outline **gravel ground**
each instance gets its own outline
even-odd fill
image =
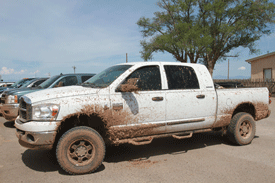
[[[255,137],[251,144],[246,146],[235,146],[229,143],[225,138],[220,136],[220,133],[210,133],[196,134],[190,139],[179,140],[171,138],[156,139],[150,144],[142,146],[137,146],[126,144],[114,147],[107,147],[107,153],[104,162],[96,172],[91,174],[74,176],[68,174],[61,169],[53,155],[48,151],[33,151],[20,146],[15,135],[15,129],[12,122],[7,121],[2,117],[0,117],[0,183],[13,182],[73,182],[157,182],[246,182],[274,182],[275,176],[275,98],[272,98],[272,104],[269,106],[272,112],[270,117],[256,123],[257,128]]]

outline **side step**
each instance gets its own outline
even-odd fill
[[[118,140],[113,143],[117,144],[128,143],[135,145],[141,145],[150,144],[153,140],[155,138],[159,138],[172,136],[174,138],[178,139],[182,139],[191,138],[193,134],[194,133],[198,133],[212,131],[212,129],[202,129],[204,130],[190,131],[177,133],[165,134],[155,135],[143,137],[140,137],[128,139],[124,139]]]
[[[172,135],[173,138],[180,139],[191,138],[193,134],[193,132],[188,133],[190,134],[175,135]]]

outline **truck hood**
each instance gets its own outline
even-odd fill
[[[14,88],[16,89],[11,89],[6,91],[5,94],[8,95],[16,95],[21,96],[25,94],[40,90],[42,89],[34,88]]]
[[[68,87],[53,88],[49,89],[45,89],[24,95],[30,99],[32,103],[40,102],[46,100],[61,98],[73,96],[78,96],[82,95],[93,94],[97,93],[100,89],[98,88],[94,88],[79,86],[66,86]]]

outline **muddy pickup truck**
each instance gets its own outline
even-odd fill
[[[19,115],[15,122],[16,134],[21,145],[30,149],[51,149],[55,151],[57,159],[61,167],[70,174],[81,174],[93,172],[101,165],[105,155],[105,144],[115,144],[128,143],[136,145],[150,144],[154,138],[171,136],[178,139],[190,138],[195,133],[222,130],[234,144],[245,145],[251,143],[255,134],[255,122],[269,116],[269,93],[267,88],[221,89],[215,89],[211,76],[205,66],[198,64],[189,64],[166,62],[139,62],[121,64],[113,66],[96,75],[79,86],[71,86],[44,90],[28,94],[20,98]]]

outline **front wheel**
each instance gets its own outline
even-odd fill
[[[238,145],[245,145],[250,144],[253,139],[255,135],[256,130],[256,126],[253,118],[250,114],[242,112],[241,112],[239,113],[238,113],[232,118],[230,123],[228,127],[227,134],[230,141]]]
[[[63,169],[67,172],[71,174],[81,174],[90,173],[94,171],[101,165],[105,155],[105,144],[102,138],[98,132],[93,129],[89,127],[82,126],[80,127],[75,127],[69,130],[63,134],[58,142],[56,150],[56,155],[58,162]]]

